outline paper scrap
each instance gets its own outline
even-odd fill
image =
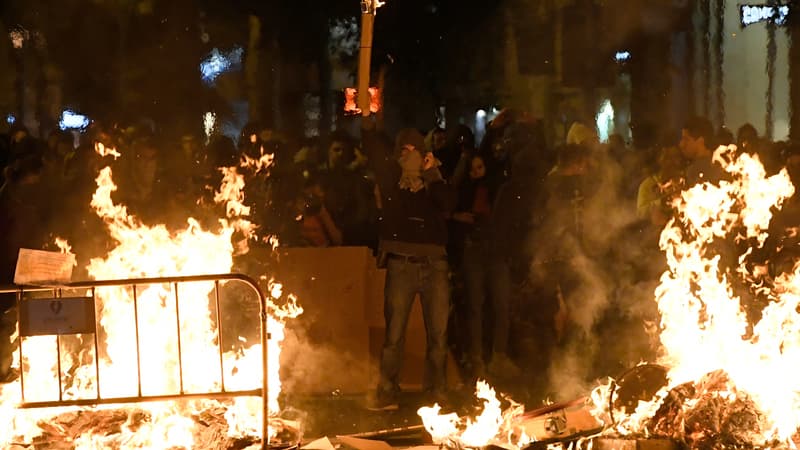
[[[357,450],[391,450],[394,448],[384,441],[366,439],[356,438],[348,436],[337,436],[337,438],[340,442]]]
[[[20,248],[14,276],[14,283],[18,285],[44,285],[65,284],[71,281],[73,268],[76,264],[75,255],[66,253],[37,250]]]
[[[313,441],[301,447],[301,450],[335,450],[335,448],[327,437],[324,437]]]

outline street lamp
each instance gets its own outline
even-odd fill
[[[358,105],[361,110],[363,116],[369,116],[370,112],[370,97],[369,92],[372,44],[374,19],[378,8],[385,3],[379,0],[360,0],[362,15],[359,60],[358,85]]]

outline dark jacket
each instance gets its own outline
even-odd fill
[[[374,172],[375,178],[381,193],[382,208],[379,221],[379,237],[381,241],[381,247],[392,253],[408,254],[413,256],[432,247],[441,247],[442,251],[447,241],[447,229],[445,215],[454,209],[457,197],[454,187],[446,183],[437,169],[429,169],[422,174],[426,187],[416,192],[400,189],[398,184],[401,176],[401,169],[395,158],[392,146],[384,135],[370,130],[363,130],[363,148],[367,152],[370,169]]]

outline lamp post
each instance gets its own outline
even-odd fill
[[[796,9],[793,14],[789,14],[789,31],[791,39],[789,54],[790,112],[790,139],[796,142],[800,142],[800,19]]]
[[[370,104],[369,87],[370,81],[371,59],[374,20],[377,10],[383,3],[379,0],[360,0],[362,14],[361,15],[361,33],[359,57],[358,84],[358,106],[362,112],[362,116],[366,117],[370,115]]]

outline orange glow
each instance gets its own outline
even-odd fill
[[[359,108],[357,103],[358,99],[358,90],[355,88],[345,88],[344,91],[345,98],[344,111],[346,115],[353,115],[362,113],[360,108]],[[368,91],[370,96],[370,113],[378,113],[382,108],[382,93],[379,87],[370,87]]]
[[[357,105],[357,89],[353,88],[344,88],[345,99],[344,112],[349,115],[353,114],[357,114],[361,113],[361,109]]]
[[[370,87],[368,90],[370,97],[370,112],[376,113],[381,110],[382,102],[381,93],[379,88],[375,87]]]

